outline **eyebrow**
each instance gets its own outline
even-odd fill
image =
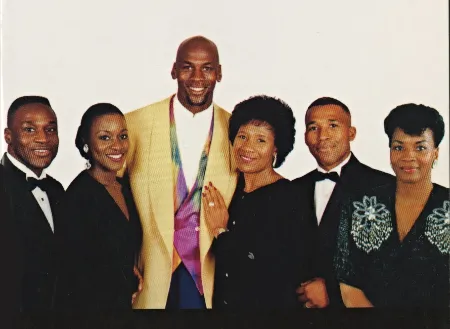
[[[23,120],[22,125],[25,124],[35,125],[36,123],[32,121],[24,121]],[[57,122],[55,121],[51,121],[46,124],[57,124]]]
[[[107,130],[99,130],[98,133],[102,132],[113,133],[111,131]],[[129,130],[127,129],[123,129],[119,132],[126,132]]]
[[[419,143],[429,142],[426,140],[421,140],[416,142],[414,143],[416,144],[421,144]],[[396,142],[400,144],[404,144],[405,143],[399,140],[393,140],[393,143]]]
[[[311,121],[306,124],[308,126],[312,124],[316,124],[318,122],[314,121]],[[335,119],[329,119],[328,122],[339,122],[339,120]]]

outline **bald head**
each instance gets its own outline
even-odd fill
[[[177,52],[176,61],[178,62],[183,56],[185,52],[191,49],[202,48],[207,49],[215,58],[218,64],[220,62],[219,57],[218,50],[216,44],[212,41],[202,36],[195,36],[187,39],[182,42],[179,46]]]
[[[220,82],[222,78],[222,74],[217,47],[213,42],[206,38],[201,36],[195,36],[183,41],[180,45],[177,52],[176,61],[173,65],[171,73],[173,79],[177,79],[178,87],[177,97],[184,107],[195,114],[208,108],[211,104],[213,100],[213,94],[216,82]]]

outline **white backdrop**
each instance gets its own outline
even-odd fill
[[[207,1],[123,0],[2,0],[1,99],[3,126],[7,108],[16,97],[28,94],[38,94],[49,98],[59,118],[60,152],[48,172],[67,186],[85,165],[74,145],[75,133],[83,112],[91,105],[98,102],[111,102],[126,112],[162,99],[176,91],[176,82],[171,79],[170,71],[179,43],[186,38],[195,35],[203,35],[215,41],[218,46],[223,70],[223,81],[216,86],[215,101],[230,111],[236,103],[252,95],[263,93],[283,99],[293,108],[297,121],[297,139],[294,150],[279,171],[288,178],[299,177],[317,166],[303,141],[305,108],[315,99],[322,96],[332,96],[346,103],[352,112],[354,124],[358,132],[351,149],[362,162],[390,173],[388,141],[383,131],[383,119],[393,107],[406,102],[422,103],[439,109],[449,129],[448,0],[380,0],[376,1],[348,0]],[[433,181],[449,187],[449,135],[447,131],[441,146],[439,163],[433,174]]]

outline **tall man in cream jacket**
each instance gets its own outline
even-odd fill
[[[134,304],[134,308],[141,309],[155,308],[160,309],[211,308],[214,276],[214,260],[210,250],[214,236],[208,231],[201,206],[202,187],[211,182],[219,189],[228,205],[235,189],[237,177],[233,164],[228,134],[229,113],[213,103],[213,94],[216,83],[221,81],[222,75],[217,46],[211,41],[199,35],[183,41],[179,47],[171,73],[173,79],[177,79],[178,89],[176,94],[159,102],[131,112],[126,115],[130,139],[130,148],[126,164],[143,229],[143,241],[139,266],[144,278],[143,287]]]

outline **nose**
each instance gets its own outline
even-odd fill
[[[39,143],[47,143],[48,139],[48,137],[46,131],[42,129],[38,129],[36,134],[35,137],[35,141]]]
[[[113,150],[122,152],[126,151],[126,147],[127,141],[119,138],[115,138],[117,139],[114,139],[112,144],[111,147]]]
[[[414,161],[416,157],[416,153],[414,149],[412,148],[405,148],[403,153],[402,151],[402,160],[405,161]]]
[[[204,73],[200,67],[195,67],[193,71],[191,77],[192,80],[203,80],[204,78]]]
[[[319,140],[325,140],[329,138],[330,137],[329,134],[329,130],[326,128],[319,128],[318,135],[319,133]]]

